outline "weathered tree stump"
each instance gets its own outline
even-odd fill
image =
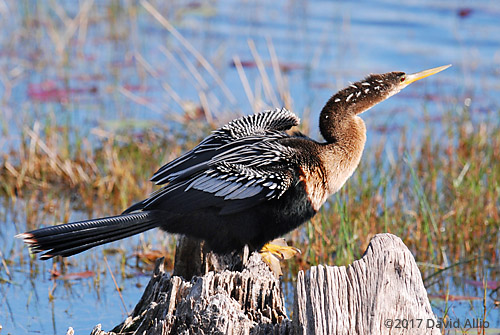
[[[422,279],[421,274],[412,255],[400,238],[390,234],[379,234],[373,237],[363,257],[347,267],[327,266],[320,265],[311,268],[308,274],[299,271],[295,294],[294,309],[294,329],[296,334],[440,334],[439,329],[427,329],[428,320],[434,320],[428,324],[436,324],[436,318],[432,311]]]
[[[179,276],[171,276],[164,272],[161,261],[157,262],[153,276],[131,316],[111,332],[104,332],[98,324],[90,335],[109,335],[117,333],[138,334],[338,334],[440,334],[439,329],[426,329],[427,320],[435,321],[418,268],[412,255],[400,239],[392,234],[379,234],[372,239],[363,257],[348,267],[322,266],[312,267],[306,274],[299,272],[295,293],[293,321],[287,318],[280,282],[261,260],[259,254],[253,253],[245,263],[242,271],[205,272],[212,268],[203,252],[195,252],[202,260],[192,260],[194,267],[180,267],[177,273],[202,273],[188,281]],[[413,320],[412,327],[396,328],[397,320]],[[216,263],[228,267],[232,261],[226,261]],[[392,327],[388,327],[387,319],[392,321]]]
[[[234,253],[223,255],[217,255],[211,252],[205,245],[203,241],[181,236],[177,244],[173,274],[173,276],[179,276],[189,280],[196,276],[202,276],[212,271],[217,272],[221,272],[225,270],[234,271],[241,271],[244,265],[248,260],[248,247],[245,247],[242,254]]]
[[[291,334],[291,322],[287,317],[280,282],[261,259],[259,253],[253,253],[247,261],[248,256],[243,256],[243,265],[241,256],[235,255],[216,256],[210,252],[203,252],[203,244],[183,237],[178,244],[174,271],[175,277],[164,272],[162,259],[157,261],[153,275],[133,313],[121,324],[117,326],[110,332],[104,332],[99,325],[94,328],[91,335],[134,334],[265,334]],[[195,275],[189,280],[182,278],[191,274]],[[235,272],[228,269],[241,268]]]

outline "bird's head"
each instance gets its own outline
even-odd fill
[[[383,74],[372,74],[368,76],[363,80],[352,84],[343,90],[339,92],[340,96],[334,99],[341,99],[337,102],[344,104],[344,108],[351,111],[355,114],[359,114],[367,110],[382,101],[383,101],[396,94],[409,85],[414,82],[439,72],[451,66],[451,64],[411,74],[407,74],[403,72],[391,72]]]
[[[403,72],[391,72],[383,74],[372,74],[366,77],[365,79],[349,85],[331,97],[326,104],[323,109],[320,116],[320,129],[323,136],[327,141],[332,142],[336,140],[343,127],[350,126],[346,120],[353,120],[352,117],[362,113],[379,103],[398,93],[405,87],[414,82],[439,72],[451,66],[452,65],[446,65],[411,74],[407,74]]]

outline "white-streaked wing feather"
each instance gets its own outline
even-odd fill
[[[194,175],[198,172],[204,170],[206,167],[204,163],[214,158],[215,156],[226,153],[227,158],[232,157],[228,154],[233,151],[238,151],[240,146],[257,141],[264,140],[268,141],[288,137],[283,131],[299,124],[300,120],[296,115],[284,108],[282,109],[271,110],[256,114],[243,117],[230,122],[222,127],[216,130],[193,149],[185,154],[160,168],[153,176],[150,180],[159,185],[174,181],[179,178],[183,178],[190,175]],[[238,156],[234,156],[232,160],[238,160]],[[244,162],[251,163],[248,159]]]

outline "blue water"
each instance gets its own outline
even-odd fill
[[[51,117],[62,124],[68,124],[91,141],[95,140],[93,129],[118,130],[124,120],[141,120],[140,127],[148,127],[155,123],[170,124],[184,112],[187,100],[200,106],[200,91],[205,94],[215,126],[239,115],[251,113],[255,109],[279,107],[284,104],[276,89],[277,83],[271,64],[269,45],[273,46],[280,63],[289,68],[281,74],[292,99],[288,107],[309,121],[309,129],[303,129],[314,137],[318,136],[316,120],[323,104],[337,90],[370,74],[398,70],[410,73],[441,65],[453,64],[452,68],[417,83],[363,115],[368,127],[368,145],[376,144],[382,135],[397,140],[398,129],[407,128],[410,140],[421,133],[425,112],[436,119],[448,112],[460,112],[469,98],[472,117],[480,118],[489,111],[496,112],[500,104],[498,77],[500,65],[500,2],[496,1],[274,1],[173,1],[152,3],[190,45],[201,53],[213,67],[230,93],[226,92],[212,75],[200,65],[189,49],[155,20],[140,3],[132,10],[126,7],[112,9],[107,1],[95,1],[90,10],[87,23],[79,21],[78,29],[71,33],[71,21],[88,2],[61,1],[58,9],[52,2],[6,0],[0,2],[0,148],[2,154],[21,142],[23,127],[32,127],[35,120]],[[35,262],[39,274],[31,280],[29,268],[10,268],[10,278],[0,265],[0,278],[9,280],[0,284],[0,323],[3,333],[63,333],[70,324],[81,333],[87,333],[100,321],[107,330],[124,319],[120,300],[107,270],[102,272],[99,291],[94,288],[94,278],[57,284],[54,301],[47,298],[53,284],[48,273],[52,263]],[[26,259],[29,251],[11,236],[25,228],[21,219],[10,222],[7,208],[2,208],[4,221],[0,227],[1,250],[3,254],[21,254]],[[147,283],[147,276],[133,276],[129,279],[118,277],[129,312],[143,291],[135,285]],[[275,92],[267,96],[248,41],[253,41]],[[252,105],[247,98],[238,72],[232,64],[234,55],[241,60],[256,103]],[[101,249],[96,252],[75,257],[72,272],[86,271],[91,257],[102,257]],[[202,80],[197,79],[189,69],[192,64]],[[390,135],[382,131],[385,126],[395,130]],[[70,38],[61,44],[66,32]],[[498,313],[490,317],[499,322]],[[118,271],[118,266],[111,262],[112,269]]]
[[[29,261],[27,250],[19,247],[20,240],[12,238],[16,233],[25,230],[27,215],[20,210],[27,205],[21,201],[16,204],[5,202],[0,215],[4,222],[0,234],[0,241],[3,256],[12,252],[16,264],[7,264],[7,271],[3,266],[0,275],[0,306],[0,324],[3,328],[3,334],[22,334],[27,333],[58,334],[65,333],[70,325],[78,334],[87,333],[98,323],[102,323],[104,329],[110,329],[125,319],[128,313],[132,312],[151,276],[151,269],[142,271],[135,267],[136,262],[133,254],[144,240],[149,241],[159,248],[167,248],[163,243],[171,237],[159,231],[154,231],[123,241],[113,243],[95,252],[89,252],[72,257],[65,273],[77,274],[87,271],[93,271],[94,275],[88,278],[80,278],[64,280],[60,278],[55,279],[50,275],[54,267],[61,272],[60,264],[52,261]],[[128,259],[125,265],[121,267],[122,254],[102,254],[105,250],[109,251],[117,248],[130,251],[125,255]],[[106,263],[106,258],[124,298],[124,307]],[[75,221],[85,218],[82,213],[74,212],[70,219]],[[18,262],[20,258],[24,258],[20,266]]]

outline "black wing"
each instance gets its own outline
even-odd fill
[[[163,166],[155,173],[151,179],[155,184],[160,185],[172,181],[185,173],[189,174],[204,168],[206,163],[214,156],[231,148],[253,143],[256,137],[272,140],[289,136],[282,132],[299,124],[300,120],[296,115],[284,108],[282,109],[270,110],[236,119],[216,130],[190,151]]]
[[[285,192],[294,180],[295,168],[291,162],[297,153],[295,149],[282,144],[280,140],[291,138],[284,131],[299,123],[297,116],[285,109],[278,109],[240,118],[233,121],[215,131],[192,150],[160,168],[151,179],[158,184],[167,184],[140,204],[141,209],[163,209],[181,213],[211,206],[220,207],[220,214],[234,213],[254,206],[263,201],[278,198]],[[137,209],[134,205],[130,210]]]

